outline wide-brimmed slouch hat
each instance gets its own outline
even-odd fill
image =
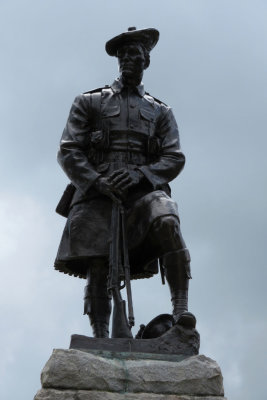
[[[106,44],[105,48],[107,53],[111,56],[117,56],[118,48],[125,44],[134,42],[141,43],[147,50],[149,52],[154,48],[158,41],[159,37],[159,31],[154,28],[147,28],[138,30],[134,27],[129,27],[127,31],[120,34],[109,40]]]

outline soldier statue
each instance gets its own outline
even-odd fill
[[[111,311],[111,297],[109,288],[110,268],[110,246],[115,229],[112,220],[113,205],[117,204],[123,211],[130,279],[149,278],[161,270],[163,281],[165,277],[170,289],[174,322],[194,327],[195,321],[194,315],[188,312],[188,285],[190,277],[190,256],[180,230],[180,224],[177,206],[172,198],[169,183],[184,169],[185,157],[180,148],[178,128],[171,108],[145,91],[142,81],[143,73],[150,63],[150,52],[159,40],[159,32],[153,28],[137,30],[134,26],[125,32],[113,38],[106,43],[106,51],[108,55],[118,57],[119,77],[110,85],[83,93],[76,97],[70,111],[69,117],[61,139],[57,160],[72,183],[67,188],[57,208],[58,212],[68,218],[62,237],[55,263],[55,269],[64,273],[87,279],[84,300],[84,311],[89,317],[95,338],[109,338],[109,323]],[[122,241],[118,238],[117,245],[122,246]],[[127,333],[121,337],[128,337]]]

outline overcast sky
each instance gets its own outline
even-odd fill
[[[193,279],[190,286],[190,310],[196,315],[201,339],[200,352],[216,360],[222,368],[226,395],[229,400],[266,400],[266,356],[267,352],[266,291],[267,280],[266,251],[267,214],[266,209],[266,139],[267,3],[263,0],[132,0],[0,0],[0,42],[1,56],[0,71],[1,147],[0,162],[1,172],[0,201],[1,323],[0,398],[4,400],[30,400],[40,387],[40,372],[54,348],[68,348],[71,333],[92,335],[87,317],[83,315],[83,280],[63,275],[53,270],[53,264],[65,220],[53,212],[68,180],[56,162],[56,150],[74,97],[81,92],[109,84],[117,77],[117,61],[105,53],[104,46],[107,40],[131,26],[158,28],[161,40],[151,54],[151,67],[145,72],[144,81],[146,91],[173,107],[180,130],[182,148],[187,158],[186,168],[172,184],[173,194],[179,206],[183,234],[191,253]],[[140,323],[147,323],[158,314],[172,311],[167,287],[161,286],[160,276],[152,279],[133,283],[133,296],[136,318],[135,334]]]

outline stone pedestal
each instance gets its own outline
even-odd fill
[[[193,356],[121,352],[90,350],[84,351],[73,349],[66,350],[55,349],[43,370],[41,376],[42,389],[36,395],[34,400],[224,400],[223,379],[220,369],[216,362],[202,354]]]

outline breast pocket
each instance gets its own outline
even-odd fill
[[[119,129],[120,125],[120,105],[108,105],[108,104],[102,109],[101,113],[102,119],[102,124],[104,128],[110,131]]]
[[[142,132],[143,132],[150,136],[154,134],[155,128],[155,113],[150,110],[144,109],[140,109],[140,120],[141,128]]]

